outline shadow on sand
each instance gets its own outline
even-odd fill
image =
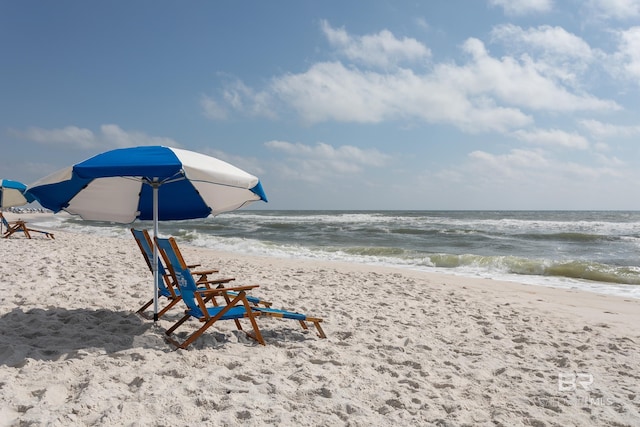
[[[149,329],[153,328],[153,322],[145,321],[132,312],[124,312],[101,309],[73,309],[55,308],[43,309],[37,308],[26,311],[16,308],[0,317],[0,365],[19,367],[28,359],[47,360],[56,360],[82,357],[83,351],[97,349],[109,354],[135,347],[155,347],[152,339],[135,339],[143,337]]]

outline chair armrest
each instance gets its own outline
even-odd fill
[[[201,280],[196,281],[197,285],[203,285],[207,286],[211,284],[221,284],[228,283],[235,280],[235,278],[222,278],[218,279],[214,279],[206,280],[199,281]]]
[[[216,269],[208,269],[210,270],[192,271],[191,270],[191,274],[195,276],[196,275],[207,275],[220,272]]]
[[[220,294],[231,291],[232,292],[236,292],[254,289],[259,287],[259,285],[244,285],[246,286],[229,287],[225,287],[206,289],[199,289],[196,291],[200,294]]]

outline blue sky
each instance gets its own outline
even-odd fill
[[[0,1],[0,176],[29,183],[55,171],[109,149],[138,145],[168,145],[202,152],[224,159],[260,177],[270,201],[263,209],[639,209],[640,153],[640,0],[309,1],[55,1]]]

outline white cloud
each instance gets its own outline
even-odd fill
[[[512,57],[505,57],[497,59],[489,55],[484,45],[480,40],[472,38],[466,41],[463,47],[471,56],[472,60],[467,66],[461,67],[448,66],[446,72],[458,80],[458,85],[465,85],[470,94],[481,93],[493,95],[506,104],[516,105],[525,108],[536,110],[567,112],[594,110],[617,110],[621,108],[613,101],[600,99],[588,94],[574,94],[558,83],[540,73],[534,63],[525,58],[519,61]]]
[[[316,182],[328,176],[345,175],[351,175],[359,173],[368,167],[382,167],[389,161],[390,156],[375,149],[362,149],[354,146],[344,145],[337,148],[325,143],[319,143],[313,146],[304,144],[273,140],[265,143],[267,148],[285,153],[288,157],[288,164],[280,170],[299,179]]]
[[[572,183],[574,184],[580,182],[581,179],[595,181],[606,178],[619,178],[623,176],[622,172],[619,168],[610,166],[596,167],[590,165],[573,162],[568,162],[562,165],[563,169],[559,174],[561,176],[569,176],[573,178]]]
[[[529,131],[519,130],[514,132],[514,136],[523,141],[535,144],[556,147],[560,147],[574,149],[585,149],[589,148],[589,141],[584,137],[576,133],[571,133],[558,129],[552,129],[548,130],[536,129],[538,130]]]
[[[515,149],[507,154],[496,155],[483,151],[478,150],[470,153],[469,158],[473,161],[475,172],[487,171],[485,173],[481,173],[477,176],[490,176],[494,174],[510,177],[521,175],[526,170],[535,169],[537,170],[549,168],[550,162],[541,151],[535,151],[519,149]]]
[[[611,147],[607,144],[603,142],[595,142],[593,145],[596,151],[601,152],[607,152],[611,150]]]
[[[596,153],[596,158],[599,163],[613,168],[621,168],[626,166],[626,163],[622,160],[617,157],[613,156],[609,157],[604,155],[600,153]],[[607,150],[602,150],[605,151]]]
[[[98,139],[91,130],[81,128],[74,126],[68,126],[61,129],[52,129],[48,130],[35,127],[31,127],[25,131],[19,131],[15,130],[11,132],[20,138],[44,144],[60,144],[83,149],[92,148],[99,145]]]
[[[614,101],[599,98],[579,90],[572,90],[557,76],[571,73],[552,62],[535,62],[527,55],[496,58],[489,53],[481,40],[470,38],[464,42],[462,49],[467,55],[463,64],[449,62],[436,64],[422,71],[400,67],[381,70],[358,67],[356,63],[320,62],[311,65],[305,72],[289,73],[274,77],[262,91],[256,91],[240,82],[233,83],[224,90],[224,100],[230,108],[247,114],[275,118],[277,107],[293,109],[305,123],[312,124],[330,121],[361,123],[378,123],[386,121],[418,121],[450,124],[468,132],[495,132],[504,133],[533,124],[533,118],[527,111],[567,113],[578,111],[607,111],[621,109]],[[497,28],[495,35],[496,39],[503,39],[510,33],[520,39],[522,45],[532,44],[556,57],[572,57],[587,61],[594,55],[588,45],[579,38],[559,28],[547,27],[526,31],[512,25]],[[375,42],[365,43],[366,37],[353,37],[344,30],[336,30],[324,22],[324,31],[341,53],[356,59],[385,40],[394,40],[381,55],[389,61],[389,52],[401,53],[408,59],[414,51],[416,58],[425,56],[424,50],[407,48],[414,43],[406,43],[385,32],[370,36]],[[553,38],[561,39],[560,45],[553,47]]]
[[[505,47],[509,54],[519,56],[523,62],[527,62],[540,74],[555,81],[577,88],[582,86],[583,75],[587,72],[592,70],[593,65],[599,61],[605,62],[606,54],[600,50],[594,49],[583,39],[561,27],[545,25],[534,28],[525,29],[512,24],[503,24],[493,28],[491,32],[491,41]]]
[[[271,99],[271,95],[266,91],[257,92],[247,85],[237,80],[225,87],[220,96],[224,104],[213,96],[205,95],[201,96],[200,104],[204,116],[212,120],[226,120],[229,116],[229,112],[225,105],[233,110],[247,114],[254,117],[264,117],[272,119],[278,118],[273,106],[274,100]]]
[[[619,178],[625,174],[621,169],[622,163],[611,160],[601,166],[580,164],[570,161],[564,161],[551,157],[546,152],[519,149],[515,149],[505,154],[493,154],[482,151],[476,151],[469,154],[470,163],[465,165],[464,174],[467,180],[489,182],[498,187],[502,186],[513,188],[519,187],[523,190],[535,187],[542,192],[548,191],[551,186],[557,186],[564,182],[573,185],[584,186],[586,181],[596,182],[603,178]],[[602,155],[596,157],[602,160]]]
[[[518,26],[511,24],[503,24],[493,28],[491,32],[491,39],[502,43],[515,49],[520,52],[531,52],[532,49],[540,52],[548,56],[574,58],[589,61],[594,57],[594,53],[588,43],[581,38],[567,31],[563,27],[544,25],[534,28],[524,29]]]
[[[458,209],[468,209],[468,205],[478,209],[569,209],[592,209],[602,206],[612,208],[620,206],[620,200],[616,201],[617,192],[611,190],[623,187],[627,192],[631,187],[630,182],[637,182],[637,172],[628,164],[614,156],[606,157],[600,153],[582,152],[580,156],[538,148],[530,149],[517,149],[493,153],[486,150],[477,150],[468,154],[466,159],[437,171],[432,169],[424,173],[422,188],[449,188],[451,198],[436,193],[433,200],[446,200]],[[592,156],[592,162],[575,160]]]
[[[489,0],[489,4],[492,6],[502,7],[506,15],[517,15],[515,16],[525,15],[531,13],[538,13],[549,12],[553,6],[553,0]]]
[[[203,110],[203,114],[208,118],[214,120],[223,120],[227,118],[228,114],[225,108],[218,102],[213,98],[209,96],[203,95],[201,97],[200,104]]]
[[[99,128],[101,129],[100,138],[102,145],[109,147],[123,148],[128,147],[144,145],[160,145],[178,147],[178,143],[170,138],[150,136],[142,132],[134,131],[126,131],[121,129],[118,125],[111,124],[107,125],[103,125]]]
[[[427,30],[431,28],[431,27],[425,18],[421,17],[416,17],[418,18],[415,18],[416,25],[420,28],[424,30]]]
[[[624,31],[618,32],[619,42],[618,51],[614,56],[616,60],[615,66],[619,67],[619,71],[625,76],[635,82],[640,82],[640,26],[636,26]]]
[[[134,131],[126,131],[122,129],[117,125],[110,124],[100,126],[100,132],[96,134],[92,130],[70,126],[60,129],[52,129],[30,128],[25,131],[12,131],[15,135],[21,138],[42,144],[51,145],[66,145],[84,149],[101,148],[99,149],[120,148],[144,145],[163,145],[177,147],[181,146],[178,143],[170,138],[156,137],[149,136],[142,132]]]
[[[275,118],[276,114],[271,107],[272,101],[268,92],[257,92],[242,82],[236,81],[225,89],[223,95],[225,100],[235,109],[241,111],[248,112],[250,115],[260,117]]]
[[[338,49],[338,52],[350,60],[362,64],[386,68],[404,62],[413,62],[427,60],[431,55],[431,50],[415,39],[409,38],[398,39],[387,29],[375,34],[356,37],[350,35],[343,29],[332,28],[328,22],[324,20],[321,23],[322,30],[331,45]]]
[[[640,15],[640,0],[590,0],[587,4],[587,9],[592,17],[597,20],[609,19],[624,20],[636,18]]]
[[[593,137],[601,139],[611,138],[630,137],[640,135],[640,125],[630,126],[615,125],[608,123],[604,123],[600,121],[592,119],[578,121]]]
[[[313,65],[308,71],[298,74],[290,74],[274,79],[271,88],[279,98],[295,108],[306,121],[311,123],[329,120],[371,123],[379,122],[394,115],[395,111],[394,93],[399,82],[393,74],[386,75],[347,68],[339,62],[326,62]]]
[[[471,99],[446,75],[416,75],[413,71],[404,69],[393,73],[383,74],[348,68],[338,62],[314,64],[306,73],[287,75],[274,80],[272,88],[279,98],[292,107],[309,123],[314,123],[333,120],[345,122],[376,123],[387,120],[420,119],[429,122],[439,122],[452,123],[468,131],[505,130],[511,126],[526,125],[531,119],[516,109],[500,107],[483,98]]]

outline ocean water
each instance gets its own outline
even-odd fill
[[[280,257],[343,261],[506,280],[538,285],[581,289],[636,298],[640,298],[640,212],[597,211],[282,211],[242,210],[200,220],[161,222],[158,232],[164,236],[172,235],[185,244],[247,254]],[[87,221],[64,215],[57,215],[43,225],[67,230],[113,236],[130,237],[129,225]],[[151,222],[135,222],[134,227],[153,228]]]

